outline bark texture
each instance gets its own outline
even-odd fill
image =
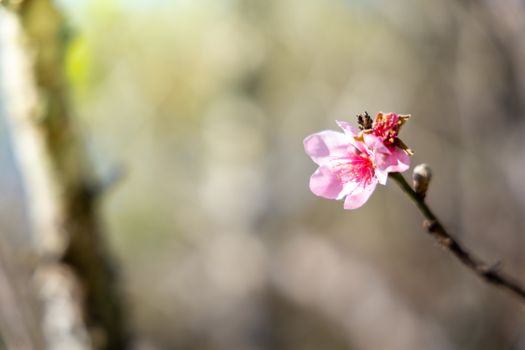
[[[100,187],[91,170],[91,165],[83,147],[81,135],[75,125],[68,99],[67,81],[64,75],[64,55],[68,33],[62,18],[50,0],[26,0],[11,6],[0,7],[0,97],[5,115],[8,120],[21,175],[23,179],[32,226],[34,248],[38,256],[35,268],[36,289],[42,303],[42,326],[48,347],[54,349],[125,349],[128,343],[128,336],[123,317],[122,297],[118,291],[114,264],[107,250],[97,208]]]

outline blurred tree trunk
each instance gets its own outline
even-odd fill
[[[63,63],[67,33],[63,20],[50,0],[24,0],[0,9],[0,98],[3,102],[24,184],[33,231],[32,235],[39,262],[35,266],[35,288],[42,305],[42,327],[48,349],[123,349],[127,347],[128,338],[122,315],[122,299],[117,289],[113,264],[106,249],[97,211],[97,200],[102,188],[94,178],[68,103],[67,84],[64,74]]]
[[[29,279],[24,277],[22,268],[12,253],[6,249],[8,243],[0,234],[0,349],[20,349],[35,350],[42,349],[44,345],[42,334],[39,328],[36,315],[35,300],[28,292],[30,290]]]

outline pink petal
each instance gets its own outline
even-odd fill
[[[410,164],[410,158],[406,152],[400,148],[396,147],[392,152],[390,156],[387,157],[387,163],[389,164],[386,169],[386,171],[391,172],[401,172],[405,171],[409,168]]]
[[[368,185],[363,187],[361,185],[355,188],[354,191],[347,196],[344,203],[344,208],[349,210],[358,208],[362,206],[368,199],[376,188],[377,182],[373,181]]]
[[[343,199],[344,198],[349,194],[353,192],[356,188],[356,187],[360,186],[359,183],[355,182],[346,182],[348,183],[343,183],[343,187],[341,191],[336,199],[339,200]]]
[[[383,141],[380,137],[370,134],[364,134],[363,137],[364,142],[366,146],[370,149],[371,149],[376,153],[380,153],[389,154],[392,152],[385,145]]]
[[[354,127],[349,123],[345,121],[339,121],[335,120],[338,125],[347,135],[353,137],[351,138],[358,136],[360,132],[359,129],[358,129]]]
[[[330,130],[326,130],[319,133],[313,134],[305,138],[303,142],[304,144],[305,151],[312,159],[316,163],[322,166],[330,159],[342,157],[348,154],[350,145],[348,136],[342,133]]]
[[[326,167],[319,167],[310,178],[310,189],[315,195],[326,198],[331,199],[337,199],[339,195],[343,188],[340,178],[333,173],[332,173],[330,169]]]
[[[388,177],[388,173],[387,171],[376,168],[375,173],[375,175],[379,184],[383,185],[387,185],[386,184]]]
[[[341,127],[345,133],[349,138],[349,141],[355,148],[364,153],[369,153],[367,147],[364,143],[355,139],[360,136],[361,132],[360,130],[352,126],[352,125],[345,121],[336,121],[336,122],[340,128]]]

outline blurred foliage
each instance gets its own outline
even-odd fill
[[[90,50],[86,38],[78,35],[69,43],[66,66],[66,73],[68,78],[72,85],[76,87],[78,95],[82,95],[87,93],[90,74],[91,59]]]

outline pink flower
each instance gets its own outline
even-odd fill
[[[402,172],[408,169],[410,161],[409,156],[413,154],[413,153],[403,142],[398,136],[401,128],[405,122],[409,119],[410,115],[399,115],[395,113],[386,113],[378,112],[372,126],[371,134],[380,138],[385,146],[389,149],[391,153],[385,161],[389,164],[387,170],[390,172]],[[371,131],[364,130],[365,134]]]
[[[354,140],[359,135],[351,130],[343,128],[346,132],[325,131],[308,136],[304,141],[305,151],[319,167],[310,178],[310,188],[313,193],[324,198],[335,199],[341,199],[345,198],[344,209],[354,209],[363,205],[368,199],[374,190],[378,182],[386,184],[387,172],[376,165],[382,160],[373,149],[369,149],[364,143]]]
[[[361,207],[368,199],[376,187],[378,183],[385,185],[388,177],[388,172],[397,172],[406,170],[409,166],[409,159],[407,154],[401,149],[386,142],[384,138],[371,132],[357,130],[346,122],[338,121],[338,125],[343,129],[344,133],[328,130],[310,135],[304,141],[305,151],[319,167],[310,178],[310,188],[313,193],[324,198],[335,199],[345,199],[344,209],[355,209]]]
[[[341,121],[337,121],[338,125],[344,130],[347,135],[351,136],[355,144],[364,143],[367,148],[372,150],[376,153],[377,161],[381,168],[388,172],[403,172],[409,168],[410,161],[409,154],[413,154],[408,148],[397,136],[400,128],[408,116],[398,116],[393,113],[387,114],[393,118],[382,118],[383,113],[379,112],[373,124],[372,129],[366,129],[360,132],[355,128],[351,126],[348,122]]]

